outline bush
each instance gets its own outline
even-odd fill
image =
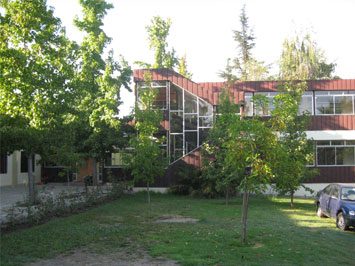
[[[200,197],[214,198],[220,196],[220,194],[216,189],[216,183],[211,180],[205,179],[202,175],[201,170],[197,168],[182,161],[178,161],[174,166],[174,172],[177,181],[176,184],[170,187],[169,190],[172,194],[181,195],[189,195],[193,196]]]

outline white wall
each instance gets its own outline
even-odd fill
[[[306,131],[307,137],[308,139],[321,140],[355,140],[355,130],[319,130],[317,131]]]
[[[27,184],[28,182],[28,174],[27,172],[23,173],[21,173],[21,152],[19,151],[15,151],[14,153],[8,156],[7,165],[7,173],[5,174],[0,174],[0,186],[5,186],[23,184]],[[35,170],[33,174],[34,174],[35,178],[35,182],[39,182],[41,179],[41,165],[37,163],[40,159],[40,155],[35,155]]]
[[[7,157],[7,173],[5,174],[0,174],[0,186],[5,186],[12,185],[13,168],[12,164],[13,160],[13,154],[11,154],[11,155]]]
[[[330,183],[305,183],[304,186],[305,186],[315,191],[313,192],[315,193],[309,193],[311,192],[307,191],[302,187],[298,190],[295,192],[295,196],[298,197],[313,197],[319,191],[325,188]],[[268,188],[265,192],[265,194],[275,195],[279,194],[271,187],[273,186],[268,186]],[[349,183],[349,185],[354,185],[355,187],[355,183]]]

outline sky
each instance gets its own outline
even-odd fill
[[[225,68],[227,58],[235,57],[237,53],[236,44],[233,38],[233,30],[240,30],[239,17],[241,8],[245,3],[250,25],[254,32],[256,45],[253,52],[256,59],[272,65],[271,73],[276,74],[283,41],[298,34],[310,33],[319,46],[325,53],[326,58],[337,65],[335,74],[343,78],[355,78],[355,36],[354,32],[355,22],[355,0],[217,0],[106,0],[114,5],[105,18],[103,27],[107,35],[113,38],[109,48],[113,49],[116,56],[122,55],[130,64],[133,69],[139,68],[132,63],[138,61],[153,62],[153,52],[149,50],[146,29],[154,15],[172,19],[168,42],[170,47],[174,47],[179,57],[186,54],[189,71],[193,73],[192,80],[196,82],[217,81],[223,81],[217,73]],[[48,0],[48,4],[54,8],[56,16],[60,18],[70,38],[80,42],[83,35],[73,26],[73,20],[75,16],[80,15],[81,9],[78,0]],[[124,103],[121,107],[121,116],[129,113],[134,101],[134,95],[123,90],[120,97]]]

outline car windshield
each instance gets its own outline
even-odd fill
[[[341,191],[341,198],[342,200],[346,200],[355,201],[355,187],[343,187]]]

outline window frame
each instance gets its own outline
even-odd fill
[[[348,144],[347,141],[351,142],[354,140],[318,140],[320,141],[315,141],[316,151],[316,167],[351,167],[355,166],[355,143],[353,144]],[[324,164],[326,165],[318,164],[318,148],[334,148],[335,152],[334,161],[335,164],[334,165]],[[353,153],[354,163],[352,164],[337,164],[338,160],[337,159],[337,148],[353,148]],[[333,142],[343,141],[343,144],[333,144]],[[328,144],[320,144],[319,146],[318,142],[326,142],[325,141],[330,143]]]
[[[349,90],[346,90],[342,91],[314,91],[314,115],[317,116],[326,116],[345,115],[354,115],[355,113],[355,91]],[[343,97],[346,96],[351,97],[352,101],[352,113],[336,113],[336,97]],[[333,111],[334,112],[325,114],[319,113],[317,111],[317,101],[318,97],[331,97],[332,99],[332,107]]]
[[[8,172],[8,163],[9,159],[7,154],[1,154],[0,157],[0,174],[7,174]]]

